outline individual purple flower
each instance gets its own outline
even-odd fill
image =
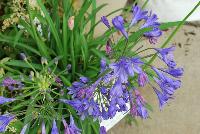
[[[109,118],[109,114],[102,105],[102,113],[101,114],[103,115],[101,115],[104,120],[108,120]]]
[[[53,123],[51,133],[52,134],[59,134],[58,130],[55,119],[54,118]]]
[[[86,77],[83,76],[79,78],[81,82],[85,84],[89,82],[89,79]]]
[[[183,68],[169,68],[167,69],[161,69],[162,71],[167,73],[174,77],[178,78],[182,76],[184,72]]]
[[[106,129],[104,126],[101,126],[100,129],[100,134],[107,134]]]
[[[181,82],[180,80],[175,80],[171,78],[168,77],[164,74],[154,67],[151,68],[155,71],[158,76],[158,78],[156,77],[154,77],[155,82],[159,85],[163,92],[164,93],[168,94],[169,96],[173,95],[176,89],[180,88]]]
[[[9,77],[8,77],[4,79],[2,83],[3,88],[4,87],[7,87],[9,90],[14,91],[12,90],[17,90],[22,89],[24,85],[19,81],[17,81]]]
[[[137,99],[136,98],[137,108],[137,112],[138,114],[141,118],[146,119],[149,117],[148,111],[142,103]]]
[[[168,48],[157,48],[155,49],[158,53],[159,58],[164,61],[167,65],[168,67],[173,68],[177,65],[176,64],[174,60],[173,51],[175,50],[175,46],[172,46]]]
[[[139,114],[137,110],[137,105],[135,103],[131,103],[130,114],[131,116],[136,117],[134,116],[139,116]]]
[[[149,31],[144,33],[144,36],[148,38],[150,43],[153,44],[155,44],[157,42],[157,38],[161,36],[162,34],[162,32],[159,27],[160,25],[161,24],[157,22],[158,19],[156,14],[151,14],[151,12],[149,17],[147,17],[146,22],[142,25],[141,29],[144,28],[151,28],[153,29]]]
[[[134,73],[135,72],[138,74],[142,72],[141,64],[142,66],[144,64],[139,57],[133,57],[135,58],[131,58],[130,60],[133,66]]]
[[[133,15],[130,26],[128,27],[131,27],[137,23],[139,21],[143,19],[147,19],[147,15],[148,11],[144,11],[137,5],[135,6],[133,6],[132,9]]]
[[[63,117],[62,120],[64,127],[64,134],[70,134],[69,126],[68,125],[65,119]]]
[[[101,94],[106,95],[108,92],[106,88],[105,87],[101,87],[100,90]]]
[[[46,134],[46,131],[45,124],[46,123],[42,122],[42,134]]]
[[[109,66],[112,70],[113,69],[114,76],[119,79],[120,82],[123,83],[127,83],[128,81],[128,75],[134,76],[132,75],[134,75],[133,71],[133,67],[132,64],[127,64],[127,60],[126,58],[122,58],[118,61],[120,62],[110,64]]]
[[[126,39],[128,39],[128,34],[125,29],[124,25],[124,21],[122,16],[116,16],[116,17],[112,19],[112,22],[115,28],[121,32]]]
[[[116,98],[116,103],[119,107],[118,112],[127,111],[128,109],[126,105],[126,103],[123,98]]]
[[[12,102],[16,100],[15,98],[6,98],[2,96],[0,96],[0,104],[3,104],[8,102]]]
[[[142,71],[143,72],[139,73],[138,78],[138,82],[139,86],[143,87],[149,82],[148,77],[146,73]]]
[[[122,96],[123,92],[122,84],[120,80],[117,80],[110,90],[110,95],[116,97],[118,97]]]
[[[163,93],[155,88],[154,89],[154,90],[157,96],[159,101],[159,106],[161,110],[163,107],[167,102],[169,98],[165,93]]]
[[[1,133],[5,132],[6,128],[9,124],[15,117],[14,115],[8,114],[3,114],[5,115],[0,115],[0,131]]]
[[[88,115],[89,115],[95,118],[99,118],[100,114],[101,115],[98,103],[95,102],[94,99],[91,99],[89,103],[89,106],[87,112],[88,110]]]
[[[143,104],[147,103],[146,102],[146,100],[144,98],[137,89],[134,89],[134,92],[137,99]]]
[[[161,36],[162,35],[162,31],[158,28],[153,28],[152,30],[144,33],[144,36],[150,40],[148,41],[152,44],[156,44],[157,42],[157,38]]]
[[[144,105],[146,104],[146,103],[145,99],[141,96],[139,91],[136,89],[134,89],[135,95],[135,97],[131,97],[130,95],[130,102],[131,106],[130,113],[132,116],[139,116],[144,119],[148,118],[149,114],[148,116],[148,112]]]
[[[106,16],[102,16],[101,19],[102,22],[109,28],[110,28],[110,25],[108,20]]]
[[[28,124],[24,125],[24,126],[21,131],[20,134],[25,134],[26,130],[28,126]]]
[[[77,127],[75,123],[72,115],[70,115],[70,120],[69,129],[70,133],[68,134],[81,134],[81,130]]]
[[[108,114],[109,118],[112,118],[116,115],[118,108],[116,105],[116,102],[115,101],[111,101],[109,106],[108,109]]]
[[[150,16],[146,18],[146,22],[141,26],[141,30],[143,28],[152,28],[160,26],[160,24],[161,23],[157,22],[158,18],[156,14],[152,14],[152,16],[150,13]]]

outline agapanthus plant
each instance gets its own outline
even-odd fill
[[[183,68],[177,66],[173,53],[175,49],[174,44],[164,49],[165,45],[159,48],[157,41],[162,34],[162,30],[166,29],[172,26],[179,25],[175,32],[183,23],[176,22],[172,24],[159,24],[157,14],[144,10],[138,6],[133,6],[130,22],[122,16],[116,16],[110,21],[106,18],[118,10],[106,16],[101,17],[100,21],[96,23],[96,13],[106,5],[103,5],[97,8],[95,0],[88,0],[84,2],[80,9],[75,9],[71,1],[47,1],[37,0],[36,4],[38,8],[33,8],[27,0],[24,4],[25,12],[29,15],[25,18],[18,18],[17,25],[13,24],[11,28],[4,31],[4,33],[0,33],[1,50],[0,73],[0,105],[1,109],[0,113],[0,132],[4,132],[25,134],[28,133],[33,134],[37,133],[48,134],[46,133],[57,134],[61,133],[68,134],[106,134],[106,126],[100,126],[100,121],[111,119],[116,116],[116,112],[129,112],[132,118],[139,117],[143,119],[148,119],[150,115],[149,113],[150,105],[139,90],[147,85],[151,86],[158,100],[159,108],[162,109],[174,96],[175,91],[182,85],[180,79],[183,74]],[[95,27],[100,23],[104,23],[108,30],[99,37],[94,37]],[[150,43],[146,48],[137,45],[140,39],[148,39]],[[152,63],[154,57],[158,57],[165,65],[161,67]],[[115,37],[116,32],[122,36]],[[146,51],[150,51],[151,54],[146,55]],[[91,24],[88,29],[89,22]],[[92,8],[92,11],[87,10]]]

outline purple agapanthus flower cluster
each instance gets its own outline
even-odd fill
[[[100,77],[93,83],[86,77],[81,77],[79,81],[73,83],[71,87],[68,88],[69,91],[68,94],[72,95],[72,100],[67,100],[65,99],[59,100],[70,105],[76,110],[83,120],[86,116],[92,116],[93,118],[106,120],[114,117],[117,112],[128,111],[130,110],[130,114],[133,116],[138,116],[144,119],[149,117],[147,106],[148,104],[142,96],[139,91],[136,87],[143,87],[147,84],[150,84],[154,90],[158,98],[160,105],[161,109],[165,103],[166,104],[173,94],[176,89],[180,88],[181,81],[172,78],[172,77],[179,78],[183,73],[183,68],[175,68],[174,60],[168,55],[172,55],[171,50],[170,48],[156,49],[161,60],[163,60],[169,68],[158,68],[151,66],[150,69],[156,73],[149,75],[144,68],[145,64],[140,57],[122,57],[116,62],[111,63],[107,64],[105,59],[102,59],[100,65],[101,69],[100,73]],[[161,91],[153,85],[149,79],[149,77],[152,77],[159,88],[160,86]],[[129,103],[131,107],[129,110],[127,106]]]
[[[10,91],[19,90],[23,88],[24,84],[21,82],[13,79],[9,77],[5,78],[2,82],[1,86],[2,86],[9,89]]]
[[[155,44],[157,40],[157,38],[161,36],[162,34],[162,32],[159,27],[160,25],[161,24],[157,22],[158,18],[156,14],[152,14],[151,11],[148,16],[148,11],[144,11],[137,5],[135,6],[133,6],[132,9],[133,14],[132,15],[132,19],[129,25],[129,29],[133,26],[137,24],[139,21],[144,20],[144,24],[140,27],[140,29],[147,28],[151,28],[151,30],[147,32],[144,33],[144,36],[148,38],[150,43],[153,44]],[[124,20],[122,16],[117,16],[113,18],[112,21],[113,26],[122,33],[125,38],[128,39],[128,33],[125,28]],[[110,28],[110,25],[108,20],[104,15],[101,19],[102,22],[109,28]]]

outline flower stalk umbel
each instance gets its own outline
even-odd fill
[[[4,90],[3,96],[0,96],[0,106],[6,105],[10,103],[17,103],[16,107],[11,108],[10,112],[4,114],[0,116],[0,132],[11,131],[9,124],[15,124],[16,122],[25,118],[26,120],[23,127],[20,132],[19,132],[14,129],[11,132],[23,134],[28,133],[27,127],[36,124],[41,124],[41,130],[42,134],[48,134],[46,129],[45,124],[52,124],[52,128],[47,131],[51,131],[51,134],[57,134],[61,131],[58,128],[57,123],[62,123],[62,126],[66,132],[65,134],[80,134],[81,130],[77,127],[72,116],[70,116],[70,125],[65,121],[67,112],[63,116],[58,114],[56,111],[59,105],[55,103],[59,100],[57,99],[64,97],[64,92],[67,90],[62,81],[59,77],[59,73],[57,71],[58,58],[56,58],[51,62],[53,62],[53,66],[48,62],[46,58],[42,57],[41,59],[41,63],[43,70],[39,71],[31,64],[25,54],[21,52],[20,56],[25,62],[32,69],[28,75],[20,75],[18,81],[10,77],[6,77],[2,82],[1,86]],[[15,111],[19,109],[19,108],[32,109],[27,115],[26,111]],[[60,71],[64,73],[68,73],[67,69],[63,71]],[[23,102],[28,99],[29,99],[28,104]],[[20,90],[21,94],[17,94]],[[18,104],[21,104],[20,108]],[[67,108],[61,108],[66,109]]]
[[[138,117],[146,120],[149,116],[149,105],[147,101],[140,92],[140,89],[148,85],[151,87],[157,97],[160,110],[164,107],[173,96],[175,92],[181,85],[180,77],[183,75],[183,68],[178,67],[174,59],[173,54],[175,47],[173,45],[168,48],[158,48],[152,47],[144,49],[140,45],[136,52],[129,48],[136,47],[137,41],[129,37],[133,35],[138,36],[136,31],[131,34],[132,27],[137,26],[139,31],[144,31],[142,34],[144,38],[147,38],[151,44],[156,44],[157,39],[162,35],[162,31],[160,30],[157,15],[147,11],[143,11],[139,6],[133,6],[132,11],[132,20],[128,24],[122,16],[117,16],[112,19],[112,24],[104,15],[101,19],[110,32],[117,31],[122,35],[118,42],[113,41],[113,33],[110,38],[105,38],[107,43],[105,47],[105,54],[101,60],[97,59],[93,56],[87,55],[82,59],[94,59],[94,61],[100,61],[99,74],[92,78],[87,77],[84,73],[75,72],[81,63],[79,56],[74,56],[73,53],[80,53],[72,47],[77,47],[73,40],[69,39],[72,43],[71,50],[73,59],[70,59],[72,65],[69,64],[63,72],[58,66],[64,63],[59,64],[59,58],[49,61],[44,57],[41,58],[40,65],[31,63],[28,57],[23,53],[19,54],[25,65],[29,67],[28,71],[21,71],[20,76],[5,76],[1,81],[1,87],[3,90],[0,97],[0,106],[7,107],[11,109],[1,111],[0,120],[0,132],[10,131],[10,124],[16,124],[21,120],[21,130],[14,132],[23,134],[28,133],[33,128],[37,128],[39,133],[46,134],[46,133],[57,134],[61,133],[70,134],[79,134],[83,131],[80,129],[81,125],[77,121],[78,116],[82,120],[89,117],[96,121],[111,119],[116,116],[116,112],[129,112],[133,118]],[[161,62],[164,62],[166,66],[161,68],[154,65],[148,64],[148,58],[155,54],[158,56]],[[71,16],[68,21],[68,28],[75,33],[77,28],[75,20],[76,16]],[[70,85],[67,77],[72,66],[73,77],[77,79]],[[106,134],[106,126],[101,126],[99,130],[100,134]],[[81,52],[88,51],[87,48],[80,48]],[[150,49],[153,54],[145,55]],[[84,66],[85,70],[89,68],[86,63]],[[78,60],[77,66],[72,60]],[[67,29],[67,23],[63,24]],[[97,69],[91,65],[90,68]],[[66,82],[71,86],[67,87]],[[60,74],[65,74],[65,78]],[[14,107],[9,107],[11,103]],[[66,30],[58,30],[63,32]],[[51,56],[55,54],[53,51]],[[130,104],[130,108],[126,107]],[[101,53],[96,54],[101,56]],[[62,58],[67,59],[68,57]]]
[[[122,16],[117,16],[111,21],[115,29],[120,31],[125,38],[125,45],[124,49],[119,57],[117,61],[107,64],[104,58],[101,61],[101,70],[98,79],[94,82],[85,77],[80,77],[80,80],[73,83],[71,87],[68,88],[69,92],[67,93],[72,96],[72,100],[66,99],[60,99],[61,102],[71,105],[78,113],[82,120],[89,116],[95,119],[104,120],[111,119],[115,116],[117,112],[130,111],[131,116],[135,117],[138,116],[144,119],[149,117],[148,103],[143,97],[139,90],[139,87],[145,87],[146,85],[150,85],[154,91],[158,99],[160,110],[172,98],[175,91],[181,86],[181,81],[177,79],[183,75],[183,68],[176,68],[176,64],[173,57],[173,52],[176,46],[172,46],[168,48],[149,48],[135,53],[133,58],[125,53],[128,45],[130,45],[128,39],[128,32],[127,32],[124,24],[124,20]],[[157,22],[157,14],[152,14],[151,12],[149,16],[147,11],[142,11],[141,7],[135,6],[133,8],[133,17],[131,22],[129,25],[129,29],[143,19],[144,24],[141,25],[140,29],[149,28],[149,31],[143,33],[144,37],[148,38],[151,44],[155,44],[158,37],[162,36],[162,31],[159,29],[160,23]],[[140,56],[141,53],[148,51],[149,50],[154,50],[154,51],[162,61],[166,64],[167,68],[158,68],[152,65],[148,65],[144,59],[150,56]],[[101,19],[104,24],[111,30],[111,26],[109,22],[104,15]],[[105,127],[101,126],[100,133],[105,133]],[[128,105],[132,106],[129,110],[127,106]],[[113,46],[114,49],[117,46]],[[114,60],[110,59],[112,61]]]

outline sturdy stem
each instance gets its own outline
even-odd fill
[[[124,49],[122,53],[122,56],[124,56],[126,48],[127,48],[128,44],[128,40],[126,40],[125,48]]]

